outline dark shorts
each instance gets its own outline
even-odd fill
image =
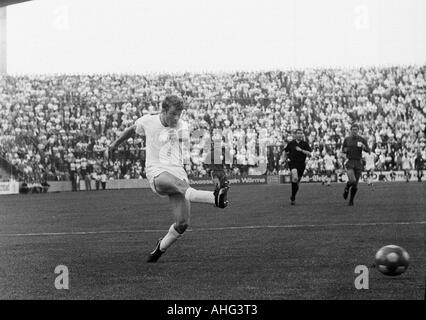
[[[305,165],[301,166],[303,165],[291,165],[289,166],[290,170],[296,169],[297,171],[298,176],[299,180],[301,179],[304,173],[305,169]]]
[[[364,168],[361,160],[348,160],[345,166],[347,170],[353,170],[356,178],[358,180],[361,176],[363,169]]]

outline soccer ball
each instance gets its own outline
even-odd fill
[[[376,253],[375,260],[375,265],[379,271],[385,275],[390,276],[397,276],[403,273],[407,270],[409,263],[409,256],[406,250],[400,246],[392,245],[388,245],[383,247]]]

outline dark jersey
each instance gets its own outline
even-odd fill
[[[423,170],[425,161],[424,160],[421,156],[420,157],[416,157],[415,162],[415,166],[416,170]]]
[[[289,142],[285,148],[284,151],[288,153],[288,157],[290,161],[289,165],[294,166],[304,166],[305,164],[306,159],[307,155],[302,152],[296,150],[296,147],[300,147],[303,150],[311,152],[312,150],[308,143],[306,141],[302,140],[299,142],[295,141],[297,140],[292,140],[294,141]]]
[[[343,144],[342,148],[343,152],[345,152],[349,160],[361,160],[362,158],[362,153],[363,147],[362,149],[361,142],[364,146],[364,150],[367,152],[370,152],[367,141],[363,137],[359,136],[355,137],[351,136],[345,138]]]

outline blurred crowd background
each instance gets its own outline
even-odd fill
[[[303,128],[307,140],[314,151],[307,163],[307,174],[322,172],[326,154],[334,158],[336,172],[343,169],[341,145],[353,122],[357,122],[361,128],[360,134],[366,138],[377,158],[377,170],[400,170],[406,158],[414,169],[415,158],[419,154],[426,160],[425,136],[426,132],[426,66],[400,66],[392,67],[347,69],[307,69],[302,71],[238,72],[226,73],[126,75],[122,74],[94,75],[78,75],[0,76],[0,157],[15,168],[19,179],[29,182],[48,180],[67,180],[71,177],[99,179],[139,179],[144,177],[145,152],[143,136],[132,138],[120,147],[112,160],[105,161],[102,156],[103,149],[140,116],[159,112],[161,101],[166,95],[176,94],[184,98],[188,105],[181,118],[187,122],[191,131],[202,129],[206,135],[191,140],[190,161],[185,167],[191,177],[202,177],[208,175],[209,167],[205,162],[212,148],[206,141],[219,139],[228,154],[221,157],[233,159],[230,164],[222,164],[229,175],[286,174],[287,166],[282,156],[283,147],[293,136],[295,128]]]

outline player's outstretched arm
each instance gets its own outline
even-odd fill
[[[111,143],[105,151],[105,153],[104,155],[106,159],[108,159],[110,155],[114,150],[116,148],[122,143],[133,136],[135,132],[136,128],[136,125],[132,125],[131,127],[125,129],[120,136],[116,140]]]

